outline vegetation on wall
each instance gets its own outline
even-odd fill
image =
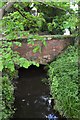
[[[55,103],[54,109],[55,109],[63,116],[67,118],[73,118],[77,119],[76,118],[80,119],[80,85],[79,81],[80,77],[79,79],[80,74],[78,70],[78,48],[74,46],[69,46],[65,52],[61,55],[54,61],[50,64],[48,72],[49,77],[50,87],[51,93],[54,99]]]
[[[60,3],[56,4],[55,2],[47,3],[45,5],[52,9],[50,10],[52,11],[48,10],[48,8],[45,14],[45,9],[43,12],[43,6],[41,10],[40,8],[44,5],[44,3],[40,2],[36,2],[35,1],[34,6],[38,9],[39,15],[35,16],[32,15],[31,10],[32,8],[30,7],[32,3],[28,2],[18,2],[20,3],[15,3],[9,10],[5,12],[5,15],[1,20],[0,26],[2,26],[2,30],[0,30],[0,32],[4,35],[4,39],[0,43],[0,56],[2,53],[2,56],[0,58],[0,71],[2,71],[2,76],[3,74],[2,81],[2,103],[2,111],[0,114],[1,115],[2,113],[2,120],[8,119],[14,112],[14,106],[13,108],[14,98],[13,94],[14,92],[14,87],[12,83],[12,79],[17,77],[18,74],[16,70],[16,66],[28,68],[31,64],[38,66],[39,66],[39,64],[34,62],[35,61],[29,61],[24,58],[21,58],[19,54],[19,53],[13,51],[13,49],[12,49],[15,43],[17,46],[21,46],[21,43],[17,41],[17,39],[25,36],[29,39],[27,39],[28,44],[30,44],[34,45],[34,41],[37,40],[41,40],[44,45],[46,45],[45,39],[41,37],[38,35],[40,32],[44,32],[47,31],[47,34],[63,34],[63,30],[67,27],[72,29],[74,23],[74,29],[76,28],[76,24],[77,18],[76,14],[73,21],[72,17],[73,19],[73,12],[70,12],[69,15],[65,16],[63,14],[67,12],[65,11],[69,9],[69,4]],[[53,13],[54,9],[53,10],[54,6],[57,7],[63,7],[57,11],[55,15],[55,11],[54,14]],[[41,53],[40,46],[36,46],[36,48],[34,48],[33,52],[36,52],[38,49]],[[6,3],[6,2],[4,3],[0,3],[0,7],[4,6]],[[15,41],[13,45],[12,39],[13,40],[14,40],[16,39],[16,43]],[[55,8],[56,11],[58,9],[56,8]],[[58,12],[60,10],[61,10],[59,13],[59,15]],[[49,18],[47,15],[49,15],[50,14]],[[58,13],[59,16],[57,16]],[[69,22],[72,21],[71,23]],[[73,11],[72,9],[71,11]],[[65,24],[64,22],[65,20]],[[52,7],[49,7],[50,6]],[[51,11],[51,14],[50,13]],[[52,15],[53,14],[53,16]]]
[[[2,53],[2,58],[0,60],[0,64],[1,68],[0,66],[0,71],[2,71],[2,76],[3,74],[2,81],[2,94],[3,98],[2,101],[3,99],[2,104],[2,120],[8,119],[14,112],[14,107],[12,107],[14,102],[14,97],[13,95],[14,91],[14,87],[12,83],[12,81],[13,77],[14,79],[18,76],[18,72],[16,70],[16,65],[20,67],[28,68],[31,64],[36,65],[38,68],[39,64],[34,62],[35,61],[29,61],[24,58],[21,58],[17,52],[15,52],[12,50],[13,44],[12,42],[3,41],[2,48],[0,48],[0,52]],[[18,42],[16,42],[14,43],[20,46],[21,44]]]

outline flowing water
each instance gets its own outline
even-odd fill
[[[51,108],[53,108],[52,101],[50,98],[50,96],[49,85],[43,83],[42,80],[42,79],[47,77],[47,73],[44,69],[44,66],[41,66],[38,68],[34,66],[32,66],[27,69],[21,68],[19,70],[19,78],[15,80],[14,79],[15,89],[15,94],[14,92],[15,98],[15,102],[14,104],[16,109],[15,113],[13,117],[13,120],[15,120],[15,118],[21,119],[22,117],[22,119],[27,118],[46,118],[49,114],[54,113],[58,118],[59,116],[59,114],[55,114],[57,113]]]

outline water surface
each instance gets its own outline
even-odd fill
[[[15,88],[15,94],[14,92],[15,98],[15,104],[14,102],[16,110],[14,116],[13,115],[13,120],[15,120],[15,118],[23,118],[21,119],[28,118],[45,118],[49,115],[48,114],[52,113],[56,114],[54,110],[53,112],[53,106],[49,100],[50,100],[50,96],[49,85],[43,83],[42,80],[43,79],[47,77],[47,71],[44,70],[44,66],[41,66],[38,68],[34,66],[32,66],[27,69],[21,68],[19,70],[19,78],[16,80],[14,80]]]

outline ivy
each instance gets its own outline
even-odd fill
[[[79,94],[80,88],[79,79],[78,77],[80,76],[78,72],[79,72],[78,69],[78,50],[76,46],[69,46],[65,52],[61,55],[54,61],[50,64],[48,72],[49,78],[50,87],[51,93],[54,99],[55,103],[54,109],[58,111],[59,111],[59,113],[63,116],[67,118],[72,118],[79,119],[80,117],[79,112],[80,114],[80,92]]]

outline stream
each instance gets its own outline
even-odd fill
[[[42,82],[42,78],[43,79],[47,77],[47,71],[44,70],[44,66],[42,65],[39,66],[41,67],[31,66],[27,69],[21,68],[19,70],[19,78],[15,80],[14,81],[15,87],[15,91],[14,93],[15,97],[15,101],[14,105],[16,109],[15,113],[12,119],[13,120],[21,119],[22,117],[22,120],[25,118],[27,119],[30,118],[45,118],[45,119],[49,117],[51,116],[49,115],[53,115],[57,118],[61,117],[60,116],[59,113],[52,109],[54,104],[52,99],[50,99],[50,96],[49,85]],[[51,120],[58,120],[56,119],[48,119]]]

